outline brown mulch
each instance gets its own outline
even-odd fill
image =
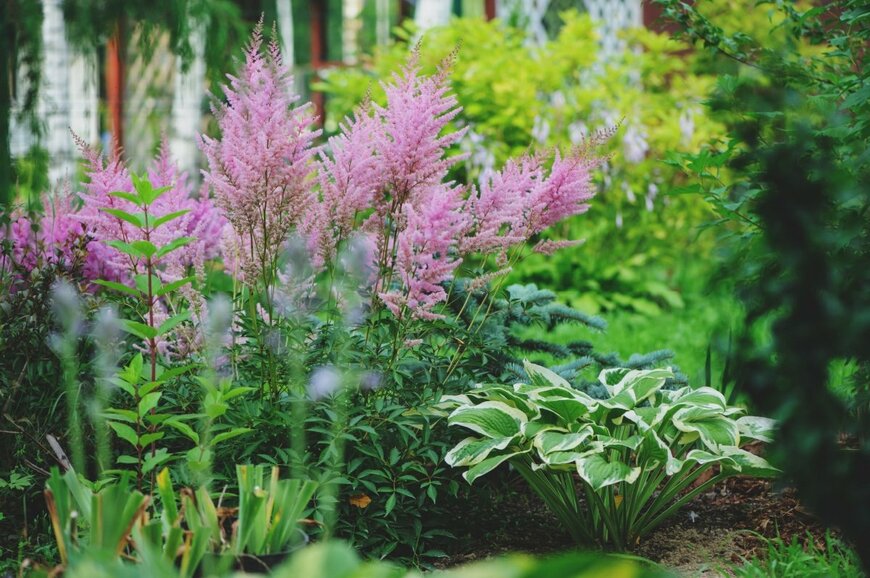
[[[766,547],[762,538],[780,537],[789,542],[795,535],[799,540],[814,539],[818,545],[824,544],[825,529],[797,500],[794,489],[776,487],[772,481],[747,478],[731,478],[697,497],[638,546],[634,553],[681,572],[697,574],[707,569],[714,571],[730,563],[762,554]],[[508,552],[523,552],[540,555],[573,549],[575,545],[540,500],[517,475],[505,475],[502,479],[468,501],[460,500],[453,515],[453,531],[458,539],[446,558],[437,566],[447,567]]]

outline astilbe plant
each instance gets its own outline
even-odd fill
[[[447,153],[466,133],[450,125],[460,111],[447,79],[454,55],[449,56],[433,76],[421,75],[415,51],[402,71],[385,84],[386,103],[383,107],[366,101],[342,125],[342,129],[322,150],[316,146],[309,105],[295,106],[298,99],[275,42],[263,52],[262,27],[258,26],[247,49],[240,73],[224,89],[227,101],[214,108],[222,132],[220,138],[201,137],[201,146],[210,164],[205,176],[234,230],[231,246],[242,256],[245,281],[251,285],[264,284],[263,294],[268,306],[282,245],[295,229],[305,238],[312,263],[321,270],[332,271],[339,246],[357,238],[373,248],[371,265],[377,277],[367,284],[374,311],[386,306],[396,317],[428,319],[440,317],[437,307],[447,299],[445,284],[469,255],[495,253],[502,265],[518,257],[519,251],[510,252],[561,219],[584,212],[594,192],[590,172],[599,162],[586,145],[548,162],[543,156],[528,156],[515,160],[476,187],[462,187],[449,180],[448,172],[463,157]]]
[[[233,228],[234,238],[229,239],[241,257],[241,272],[247,282],[252,284],[261,279],[267,289],[275,281],[277,262],[283,245],[294,228],[300,223],[304,207],[310,203],[312,162],[317,150],[313,143],[319,132],[312,130],[313,117],[310,105],[294,106],[300,97],[292,91],[293,80],[283,62],[278,46],[273,40],[263,54],[262,21],[257,27],[245,52],[245,59],[238,76],[229,76],[229,85],[223,87],[226,100],[212,107],[222,135],[218,140],[202,135],[200,146],[208,162],[208,170],[204,172],[205,181],[214,191],[216,202]]]

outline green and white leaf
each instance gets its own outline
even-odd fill
[[[487,401],[474,406],[462,406],[453,411],[448,418],[448,424],[463,426],[470,430],[488,437],[497,438],[512,437],[520,433],[521,425],[528,421],[526,414],[521,411],[502,402],[494,401]]]
[[[549,369],[532,363],[525,359],[524,364],[524,368],[533,386],[537,387],[556,386],[568,389],[572,389],[570,383],[562,377]]]
[[[680,431],[690,434],[697,434],[708,449],[715,451],[722,446],[735,446],[739,444],[739,430],[735,421],[723,416],[721,410],[698,406],[684,407],[675,413],[672,420],[673,425]]]
[[[592,435],[592,428],[587,426],[581,432],[573,433],[564,433],[553,431],[544,431],[535,436],[533,441],[533,445],[538,451],[542,457],[555,452],[563,452],[575,449],[584,444]]]
[[[776,421],[769,418],[754,416],[744,416],[737,419],[736,422],[741,436],[747,438],[769,443],[773,441],[773,433],[776,427]]]
[[[445,458],[446,463],[454,467],[475,465],[487,458],[492,451],[505,449],[515,438],[511,437],[499,438],[482,438],[469,437],[464,439],[448,452]]]
[[[578,459],[575,463],[578,474],[593,490],[597,491],[605,487],[622,482],[633,484],[641,473],[640,467],[632,467],[618,460],[608,461],[602,454],[595,454]]]
[[[522,454],[528,452],[528,450],[513,452],[490,457],[473,466],[462,475],[470,485],[477,479],[490,472],[506,461],[514,457]]]

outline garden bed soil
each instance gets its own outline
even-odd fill
[[[659,563],[685,576],[719,576],[726,565],[763,554],[766,550],[763,539],[779,536],[788,542],[795,536],[802,540],[813,539],[820,545],[824,544],[825,527],[800,505],[792,488],[777,488],[772,481],[749,478],[731,478],[698,496],[671,519],[636,547],[634,553]],[[575,547],[567,533],[561,531],[557,520],[519,477],[507,476],[486,490],[492,499],[478,501],[471,509],[466,502],[463,509],[455,511],[455,545],[437,566],[448,567],[513,551],[542,555],[568,550]]]

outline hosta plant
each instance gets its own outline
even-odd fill
[[[729,407],[721,393],[707,387],[664,390],[664,384],[673,375],[670,369],[635,370],[603,369],[599,378],[609,396],[598,400],[572,388],[568,382],[548,369],[525,362],[529,383],[485,386],[463,395],[447,397],[446,404],[453,407],[448,424],[469,429],[476,435],[465,438],[448,453],[446,461],[453,466],[469,467],[463,476],[470,484],[507,461],[518,471],[578,542],[624,549],[638,542],[692,499],[725,478],[736,475],[773,476],[777,471],[767,461],[739,447],[746,440],[769,441],[774,423],[769,419],[742,415],[742,408]],[[711,470],[710,479],[700,477]]]

